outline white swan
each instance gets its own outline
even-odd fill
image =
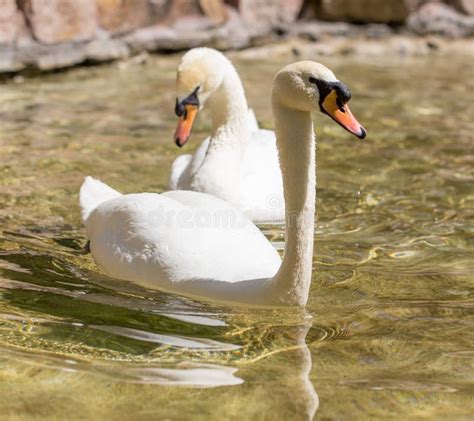
[[[286,213],[286,235],[285,254],[282,264],[276,251],[244,213],[222,200],[207,194],[188,191],[172,191],[162,194],[147,193],[123,195],[89,176],[81,188],[80,195],[82,214],[90,241],[91,253],[98,265],[111,276],[132,281],[145,286],[213,300],[260,305],[306,305],[311,280],[315,202],[315,140],[310,112],[318,109],[327,114],[359,138],[365,137],[366,132],[352,115],[347,105],[350,95],[348,89],[323,65],[308,61],[303,61],[286,67],[277,74],[273,82],[272,101],[276,133],[284,184]]]
[[[231,62],[221,52],[208,48],[195,48],[186,53],[183,57],[178,68],[177,79],[177,99],[176,112],[180,117],[174,140],[178,146],[183,146],[190,136],[193,122],[198,111],[204,107],[209,108],[212,119],[212,129],[210,137],[204,140],[194,155],[181,155],[173,163],[169,185],[170,189],[190,190],[208,193],[225,200],[241,209],[255,223],[284,223],[284,204],[282,180],[275,138],[273,131],[260,129],[252,110],[248,108],[244,90],[239,76]]]

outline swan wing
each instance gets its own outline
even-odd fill
[[[169,183],[169,189],[174,190],[178,188],[180,180],[183,175],[186,171],[192,159],[192,154],[179,155],[174,161],[172,165]]]
[[[195,174],[203,164],[210,142],[210,138],[208,136],[201,144],[193,155],[183,155],[177,158],[173,163],[172,172],[170,179],[170,190],[175,190],[179,189],[186,190],[190,189],[192,184],[193,178]],[[185,156],[190,158],[184,159]]]
[[[242,177],[243,193],[244,197],[243,202],[246,204],[244,208],[247,214],[254,222],[261,223],[280,223],[284,221],[284,205],[283,184],[276,143],[275,135],[273,131],[261,129],[252,134],[252,137],[245,152],[243,162]]]
[[[206,290],[209,286],[204,280],[232,283],[248,279],[270,278],[277,272],[281,262],[279,255],[255,225],[240,211],[220,199],[206,194],[189,191],[172,191],[164,194],[148,193],[123,195],[104,202],[93,210],[87,222],[92,256],[98,265],[108,274],[117,278],[133,281],[147,287],[164,289],[172,292],[196,295],[212,296]]]

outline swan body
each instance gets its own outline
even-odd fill
[[[178,96],[177,103],[186,108],[186,99],[190,92],[196,91],[195,99],[199,104],[199,109],[204,107],[209,108],[212,119],[212,131],[210,136],[204,140],[194,155],[181,155],[173,162],[169,185],[170,189],[199,191],[215,195],[233,204],[244,212],[254,222],[263,224],[270,223],[283,223],[285,216],[282,178],[278,160],[278,154],[274,132],[269,130],[259,129],[254,113],[248,107],[242,83],[232,63],[220,52],[209,48],[195,48],[184,55],[178,69]],[[188,139],[193,121],[183,137],[179,126],[176,134],[176,143],[181,147]]]
[[[279,224],[284,222],[284,206],[283,189],[281,183],[281,172],[278,165],[278,154],[275,145],[275,139],[272,131],[262,129],[257,132],[252,133],[248,146],[244,152],[240,172],[240,181],[232,184],[232,188],[239,191],[230,191],[219,181],[215,183],[211,182],[213,175],[223,171],[223,167],[227,161],[223,158],[219,165],[213,165],[210,171],[205,173],[204,178],[196,175],[205,163],[206,154],[212,141],[210,138],[206,138],[199,147],[194,155],[180,155],[173,163],[169,188],[175,190],[188,190],[202,192],[207,192],[232,203],[239,208],[254,222],[260,224],[274,223]],[[274,165],[262,166],[261,157],[266,155]]]
[[[278,254],[259,230],[241,210],[223,200],[208,194],[190,191],[171,191],[161,194],[147,193],[123,195],[99,181],[88,177],[80,189],[80,204],[93,258],[107,274],[149,287],[162,289],[171,292],[213,300],[256,305],[306,305],[311,279],[314,232],[316,149],[310,112],[319,108],[360,138],[365,137],[365,131],[351,114],[347,105],[347,89],[325,66],[312,62],[300,62],[286,67],[277,74],[273,82],[272,102],[285,196],[286,214],[285,254],[282,263]]]
[[[158,287],[172,291],[179,287],[179,283],[199,279],[216,279],[230,283],[245,279],[272,277],[277,271],[281,262],[279,255],[253,223],[237,209],[220,199],[203,193],[187,191],[172,191],[161,194],[145,193],[122,195],[118,192],[111,198],[113,190],[98,180],[87,177],[81,189],[81,206],[85,210],[85,224],[90,243],[91,252],[98,265],[111,276],[136,282],[146,287]],[[101,203],[91,200],[97,205],[88,215],[87,211],[91,198],[86,197],[90,191],[105,199]]]

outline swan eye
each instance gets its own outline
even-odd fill
[[[336,86],[336,90],[338,97],[341,101],[343,103],[347,103],[351,98],[351,93],[347,86],[342,83],[343,82],[339,82]]]
[[[311,76],[312,77],[308,77],[310,78],[308,79],[310,83],[316,84],[317,83],[317,79]]]
[[[336,101],[336,103],[339,109],[342,113],[345,113],[344,103],[342,102],[340,98],[337,98]]]
[[[180,117],[184,115],[185,111],[185,108],[183,104],[176,98],[175,108],[175,112],[176,116]]]

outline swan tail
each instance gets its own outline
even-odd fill
[[[102,203],[122,195],[122,194],[100,181],[89,176],[87,176],[84,181],[80,189],[79,198],[82,221],[85,223],[93,210]]]

